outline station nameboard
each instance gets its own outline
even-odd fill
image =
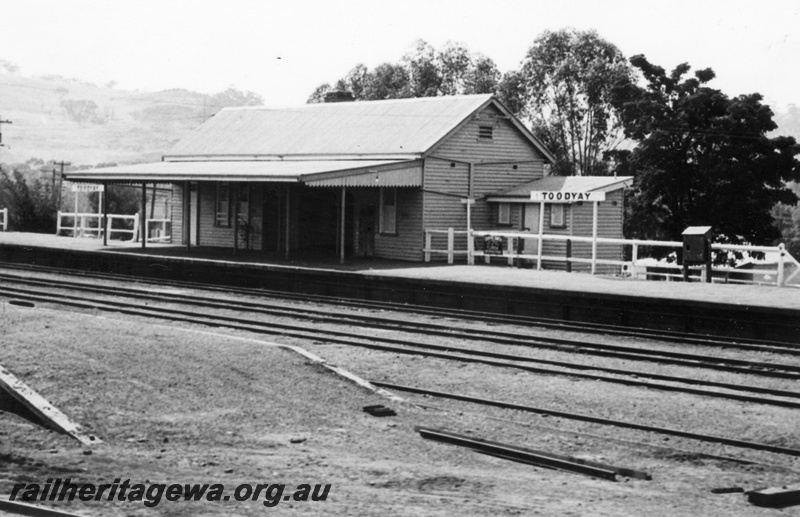
[[[568,203],[582,201],[606,201],[605,192],[570,191],[531,191],[531,200],[536,201],[541,201],[553,203]]]
[[[71,190],[73,192],[104,192],[104,185],[100,184],[82,183],[76,183],[72,185]]]

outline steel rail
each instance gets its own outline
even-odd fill
[[[610,466],[592,462],[578,461],[574,458],[567,458],[497,442],[487,441],[445,431],[416,426],[414,430],[419,433],[421,437],[439,442],[468,448],[477,452],[513,461],[570,472],[578,473],[615,482],[619,470]]]
[[[264,296],[308,302],[336,304],[337,305],[370,309],[381,309],[451,318],[477,320],[493,323],[538,326],[536,327],[582,332],[587,331],[612,335],[634,337],[696,345],[728,348],[747,346],[766,346],[799,348],[794,343],[788,342],[755,339],[739,340],[731,337],[719,338],[710,335],[597,323],[577,322],[548,318],[518,315],[505,315],[462,309],[442,309],[429,306],[377,301],[361,301],[350,298],[312,294],[298,294],[286,291],[279,291],[260,288],[226,287],[215,284],[150,278],[110,273],[96,273],[70,269],[6,263],[0,263],[3,268],[104,279],[111,279],[125,282],[146,283],[154,285],[204,290],[242,295]]]
[[[304,319],[342,324],[342,320],[360,321],[362,326],[406,332],[415,332],[452,338],[485,341],[508,345],[550,349],[571,353],[586,353],[589,349],[591,355],[633,360],[671,364],[743,373],[742,368],[751,373],[764,376],[780,377],[782,372],[800,373],[800,365],[790,365],[742,360],[738,359],[660,350],[652,350],[540,336],[529,336],[495,330],[485,331],[479,329],[455,330],[451,326],[429,323],[403,322],[393,319],[341,313],[337,314],[313,309],[291,309],[284,306],[276,307],[261,303],[214,299],[181,294],[157,293],[140,289],[100,287],[65,281],[10,278],[0,274],[0,279],[28,285],[43,285],[56,288],[62,287],[89,292],[118,296],[123,293],[130,297],[152,300],[160,299],[171,302],[230,310],[234,309],[266,314],[296,317],[300,313]],[[790,349],[789,355],[799,354],[800,350]]]
[[[454,350],[459,353],[493,357],[503,357],[514,361],[545,362],[537,359],[438,345],[425,344],[326,330],[314,331],[303,327],[279,325],[217,315],[206,315],[198,316],[197,312],[153,307],[113,301],[99,301],[59,294],[45,295],[16,292],[14,296],[34,301],[58,303],[80,308],[103,310],[131,315],[150,317],[204,325],[312,340],[323,340],[333,343],[405,354],[420,355],[458,361],[485,364],[491,366],[515,368],[542,374],[574,377],[666,391],[680,392],[712,397],[791,408],[800,408],[800,402],[702,390],[636,380],[533,367],[528,365],[468,357],[439,352],[434,350]],[[798,398],[797,393],[765,388],[711,382],[658,375],[660,379],[675,382],[710,386],[742,391],[763,392],[778,396]],[[402,346],[419,348],[404,348],[354,341],[353,339],[389,341]],[[576,367],[570,363],[562,363],[567,368],[592,370],[598,368],[582,365]],[[638,376],[639,372],[616,370],[617,374]],[[332,333],[341,337],[331,337]]]
[[[590,423],[639,430],[692,439],[704,442],[717,443],[736,447],[769,452],[796,457],[800,457],[800,449],[789,448],[762,443],[691,432],[668,428],[610,419],[577,413],[573,413],[512,403],[431,390],[379,381],[371,380],[371,383],[382,388],[466,402],[551,416]]]
[[[23,278],[0,273],[0,279],[31,285],[64,286],[83,291],[110,294],[125,293],[132,297],[152,299],[157,298],[174,301],[190,301],[195,304],[205,304],[209,307],[225,308],[223,304],[256,312],[294,316],[300,313],[310,318],[316,316],[319,320],[336,321],[343,319],[357,320],[365,324],[376,323],[379,329],[387,325],[400,326],[414,326],[427,330],[440,330],[452,336],[453,326],[430,323],[399,321],[395,318],[391,318],[343,313],[333,314],[327,310],[301,309],[261,302],[248,302],[240,300],[223,300],[201,296],[182,294],[158,293],[151,290],[120,287],[105,287],[62,280]],[[614,345],[596,344],[572,340],[538,336],[522,336],[518,333],[489,330],[470,329],[469,333],[480,334],[482,340],[498,340],[502,338],[516,340],[523,338],[567,345],[586,347],[597,346],[605,349]],[[732,344],[726,348],[800,356],[800,347],[790,346],[773,346],[742,344]],[[706,361],[709,356],[690,354],[679,356],[674,352],[663,352],[670,357],[701,358]],[[641,350],[628,347],[618,347],[619,350]],[[763,363],[762,367],[773,367],[768,363]],[[720,362],[729,362],[725,358]]]

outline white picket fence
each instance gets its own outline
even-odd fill
[[[105,230],[110,240],[115,235],[129,236],[131,241],[140,240],[140,217],[138,213],[134,215],[107,214],[106,227],[103,229],[102,214],[92,213],[84,213],[64,212],[58,211],[56,235],[60,235],[64,232],[69,232],[72,237],[87,237],[102,238]],[[171,221],[167,219],[147,219],[145,226],[145,237],[148,242],[169,242],[171,238]],[[124,227],[115,226],[113,221],[126,221],[132,224],[132,228]]]
[[[5,232],[7,231],[8,223],[8,210],[9,209],[5,208],[1,210],[0,209],[0,214],[2,214],[2,223],[0,223],[0,226],[2,226],[2,231]]]
[[[662,276],[668,279],[682,277],[682,267],[677,265],[659,265],[659,269],[675,270],[673,272],[650,272],[640,263],[639,248],[643,246],[654,247],[683,248],[683,241],[657,241],[626,239],[539,234],[521,232],[457,230],[449,229],[425,229],[425,245],[423,249],[425,262],[430,262],[434,254],[446,254],[448,264],[453,264],[456,257],[466,257],[467,264],[474,265],[476,257],[484,257],[484,262],[488,264],[493,257],[507,261],[508,265],[514,265],[516,259],[535,261],[537,269],[542,269],[543,261],[589,264],[592,275],[597,271],[597,265],[603,264],[620,266],[621,270],[631,274],[636,280],[643,276]],[[759,246],[720,244],[712,244],[712,251],[728,251],[778,253],[778,262],[774,269],[749,269],[715,266],[711,271],[726,276],[752,276],[751,280],[728,280],[734,282],[759,283],[770,283],[779,286],[789,285],[800,273],[800,263],[786,251],[784,243],[777,246]],[[577,242],[591,243],[591,258],[544,255],[542,243],[546,241]],[[603,244],[631,246],[631,261],[603,259],[598,257],[598,247]],[[486,253],[474,248],[475,237],[488,237],[486,236],[502,239],[502,255]],[[518,252],[526,246],[519,245],[522,240],[534,240],[537,244],[535,254]],[[466,236],[466,249],[456,249],[456,236]],[[690,266],[689,270],[700,270],[701,280],[705,280],[705,266]],[[433,240],[438,235],[437,243],[442,243],[445,247],[434,247]],[[440,236],[446,236],[444,243]],[[754,278],[762,277],[760,281]]]

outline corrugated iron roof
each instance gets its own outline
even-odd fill
[[[245,157],[270,156],[360,156],[391,155],[412,157],[424,153],[477,110],[492,99],[492,95],[469,95],[465,96],[436,97],[375,101],[310,104],[292,107],[257,107],[225,108],[174,146],[165,158],[184,157],[240,156]]]
[[[630,186],[634,177],[585,176],[549,176],[523,184],[508,190],[486,196],[488,201],[505,201],[511,198],[518,198],[530,202],[530,195],[532,191],[539,192],[571,192],[575,191],[592,192],[606,192]]]
[[[323,160],[301,161],[262,161],[161,162],[101,168],[65,173],[65,179],[72,181],[135,181],[158,182],[199,181],[296,182],[314,178],[314,175],[336,173],[346,174],[353,173],[362,173],[367,174],[387,166],[391,168],[404,167],[418,163],[400,160]],[[396,186],[383,184],[377,186]]]

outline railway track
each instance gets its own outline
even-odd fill
[[[422,355],[450,361],[478,363],[496,367],[511,368],[542,374],[572,377],[665,391],[681,392],[696,395],[791,408],[800,408],[800,393],[756,386],[700,380],[685,376],[672,376],[649,372],[579,364],[447,345],[426,344],[411,340],[323,329],[310,328],[306,325],[295,325],[273,322],[261,322],[253,319],[215,314],[200,314],[195,310],[161,307],[145,304],[72,295],[56,292],[43,293],[43,284],[26,278],[21,284],[35,284],[27,289],[15,288],[0,284],[0,292],[6,296],[31,302],[54,303],[85,309],[96,309],[133,315],[254,332],[357,347],[402,354]],[[800,379],[797,371],[762,370],[763,365],[759,364],[755,370],[735,366],[727,371],[793,379]],[[212,303],[204,297],[200,306],[240,310],[241,304],[229,305],[217,302]],[[168,296],[170,303],[192,305],[191,299],[181,296]],[[114,288],[112,293],[92,286],[91,291],[96,295],[98,290],[107,294],[129,296]],[[151,301],[161,294],[150,292],[144,297]],[[698,362],[677,362],[697,368]],[[142,292],[130,293],[142,298]],[[662,358],[650,358],[659,362]],[[781,365],[769,365],[775,369]],[[723,366],[714,364],[715,369]]]
[[[774,405],[786,408],[800,408],[800,393],[752,386],[711,382],[687,377],[674,377],[652,373],[555,362],[517,355],[470,349],[447,345],[435,345],[385,337],[311,328],[307,325],[291,325],[273,322],[260,322],[252,319],[212,313],[201,314],[196,307],[242,311],[251,303],[240,300],[234,305],[215,306],[220,300],[199,299],[193,310],[152,305],[153,296],[165,294],[148,291],[150,303],[124,301],[100,297],[97,290],[82,291],[92,296],[79,296],[58,291],[69,290],[78,287],[65,284],[57,288],[28,278],[12,287],[10,278],[2,278],[0,282],[0,297],[37,303],[53,303],[81,309],[98,310],[173,321],[239,330],[263,334],[280,335],[314,341],[368,348],[395,353],[422,355],[452,361],[477,363],[497,367],[513,368],[551,375],[558,375],[612,382],[631,386],[688,393],[703,396],[724,398],[748,403]],[[789,447],[698,433],[619,420],[606,419],[584,414],[567,412],[426,389],[418,387],[381,381],[372,381],[379,387],[440,398],[558,417],[566,419],[666,435],[795,457],[800,457],[800,450]],[[102,296],[142,298],[142,292],[126,292],[128,288],[107,290]],[[166,304],[192,305],[192,300],[180,296],[160,300]],[[774,372],[761,373],[779,373],[787,378],[796,378],[797,372],[788,371]],[[716,391],[685,386],[686,384],[736,392]],[[294,315],[293,317],[313,318],[320,314]],[[531,363],[548,364],[560,369],[545,368]],[[646,377],[663,382],[641,381]],[[589,371],[602,371],[610,375],[600,375]],[[750,369],[740,373],[754,374]],[[764,397],[753,394],[770,395]]]
[[[499,315],[485,312],[376,301],[363,301],[331,296],[308,294],[301,294],[258,288],[228,287],[204,283],[136,277],[122,274],[89,272],[69,269],[7,263],[0,263],[0,268],[20,271],[44,273],[102,280],[108,280],[165,287],[202,290],[239,296],[265,297],[313,303],[332,304],[339,306],[359,309],[382,310],[444,318],[464,319],[471,321],[480,321],[488,324],[519,325],[557,330],[600,333],[612,336],[622,336],[676,343],[726,348],[759,346],[767,348],[772,347],[783,349],[799,349],[796,344],[787,342],[753,339],[718,338],[707,335],[594,323],[572,322],[561,320],[520,315]]]
[[[713,357],[706,354],[697,354],[597,343],[585,340],[567,339],[539,336],[526,336],[518,333],[496,330],[466,329],[462,326],[405,321],[398,319],[314,309],[305,307],[300,308],[279,304],[233,300],[183,294],[173,294],[144,289],[105,287],[74,282],[24,278],[0,274],[0,281],[15,284],[50,289],[67,289],[107,296],[123,296],[131,298],[191,305],[199,307],[309,320],[317,322],[335,324],[350,323],[373,329],[400,331],[459,339],[576,353],[621,359],[660,363],[779,378],[800,379],[800,366],[757,361],[748,361],[727,357]],[[777,346],[737,344],[727,348],[800,356],[800,349],[790,346]],[[297,330],[301,327],[288,325],[286,330]],[[385,342],[403,344],[395,340],[386,340]]]
[[[512,403],[437,391],[433,390],[378,381],[371,381],[374,385],[387,389],[418,394],[438,398],[461,401],[476,404],[520,411],[609,426],[620,427],[665,435],[691,439],[703,442],[723,444],[740,448],[770,452],[795,457],[800,457],[800,449],[778,446],[770,444],[691,432],[663,427],[645,425],[632,422],[601,418],[588,415],[523,405]]]

